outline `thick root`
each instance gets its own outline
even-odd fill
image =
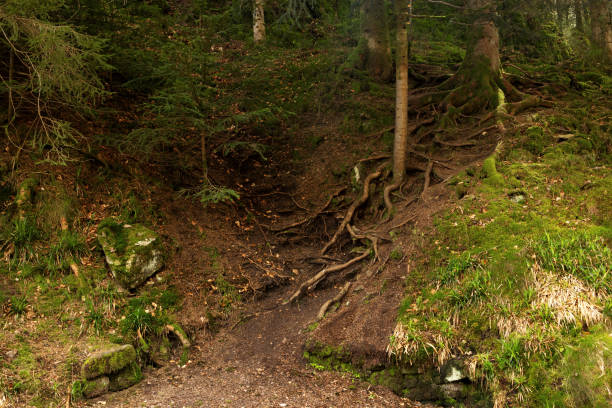
[[[317,315],[317,321],[320,321],[325,315],[327,311],[331,305],[341,301],[348,292],[352,283],[347,282],[338,294],[333,298],[325,302],[321,307]]]
[[[328,275],[333,272],[339,271],[344,269],[364,259],[370,255],[370,251],[365,251],[364,253],[342,264],[336,265],[322,269],[322,270],[310,279],[303,283],[293,295],[287,300],[282,304],[287,304],[292,302],[298,299],[302,296],[308,291],[312,291],[320,281],[321,281]]]
[[[349,208],[340,225],[332,237],[321,251],[321,255],[324,255],[329,249],[335,243],[352,219],[356,210],[367,201],[370,191],[370,183],[381,176],[385,167],[388,165],[384,163],[378,167],[375,172],[369,174],[364,181],[363,190],[362,195],[356,200],[353,203]]]

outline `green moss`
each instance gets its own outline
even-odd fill
[[[84,398],[93,398],[102,395],[108,391],[109,391],[109,378],[105,376],[90,380],[78,380],[73,383],[71,389],[71,394],[74,399],[77,400]]]
[[[486,159],[483,163],[482,168],[485,179],[486,182],[494,186],[502,186],[505,184],[503,176],[497,171],[496,167],[496,163],[495,154]]]
[[[535,270],[540,276],[577,277],[598,296],[586,296],[581,299],[608,315],[612,309],[609,298],[612,264],[609,245],[612,240],[610,224],[612,180],[608,166],[602,163],[600,140],[606,139],[597,128],[588,137],[577,136],[567,141],[554,140],[548,123],[533,123],[526,133],[508,141],[510,153],[502,149],[483,163],[480,181],[466,173],[455,177],[450,184],[469,186],[471,194],[456,203],[456,207],[437,217],[426,260],[407,281],[407,294],[400,308],[398,319],[402,326],[401,336],[390,339],[391,350],[398,350],[397,357],[405,361],[421,362],[434,361],[444,353],[459,354],[467,350],[480,357],[476,363],[477,378],[485,382],[492,392],[508,392],[507,384],[512,383],[512,393],[507,394],[508,404],[517,403],[516,395],[521,395],[525,402],[522,406],[537,407],[553,403],[557,406],[599,406],[595,395],[601,395],[598,384],[589,390],[589,378],[578,380],[581,397],[574,397],[566,383],[571,373],[562,366],[570,364],[571,359],[564,357],[566,351],[580,348],[584,334],[581,324],[558,324],[559,311],[540,304],[541,295],[533,283]],[[576,119],[563,116],[564,128],[584,126],[588,121],[582,112],[575,112]],[[609,329],[593,327],[589,323],[590,335],[599,336]],[[516,334],[503,335],[504,328]]]
[[[134,362],[115,374],[110,376],[109,389],[111,391],[117,391],[125,389],[130,387],[140,382],[143,378],[142,372],[140,366]]]
[[[125,345],[123,346],[117,347],[94,354],[86,359],[81,368],[81,374],[86,379],[92,379],[100,376],[114,373],[124,368],[136,360],[136,353],[134,348],[130,345]]]

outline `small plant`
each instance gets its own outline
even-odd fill
[[[477,264],[476,262],[468,252],[465,252],[459,256],[454,257],[450,258],[445,266],[438,269],[439,281],[441,285],[445,285],[454,281],[464,273]]]
[[[232,284],[228,282],[222,274],[219,274],[215,281],[215,286],[221,295],[222,297],[220,302],[222,307],[227,310],[231,309],[232,305],[233,304],[242,300],[242,298],[238,292],[238,291]]]
[[[64,257],[76,257],[84,255],[87,251],[86,245],[84,239],[76,233],[69,231],[62,231],[58,242],[50,248],[49,256],[57,262],[60,263]]]
[[[234,203],[235,201],[240,199],[240,194],[234,190],[228,188],[215,186],[211,184],[204,184],[201,189],[192,194],[193,197],[199,199],[205,208],[210,204],[217,204],[221,202],[227,202]],[[180,194],[190,194],[184,190]]]
[[[34,253],[34,250],[32,244],[42,236],[36,225],[30,218],[26,217],[24,218],[20,218],[14,221],[13,230],[10,235],[10,241],[14,244],[16,257],[23,261],[32,257]]]
[[[564,272],[575,276],[590,284],[596,289],[600,289],[612,293],[612,251],[605,243],[603,238],[584,232],[571,232],[571,233],[551,235],[547,234],[534,244],[535,255],[542,268],[552,271]]]
[[[401,249],[396,247],[390,253],[389,257],[393,260],[398,261],[402,259],[404,255]]]
[[[171,287],[162,292],[159,298],[160,305],[165,309],[168,309],[175,306],[179,303],[180,299],[180,295],[175,288]]]
[[[138,332],[144,337],[149,333],[153,334],[157,334],[165,324],[167,319],[163,316],[155,315],[152,311],[141,304],[140,299],[134,299],[128,306],[128,310],[124,318],[121,320],[120,325],[121,332],[125,335],[134,334]]]
[[[506,339],[501,339],[500,341],[501,349],[497,357],[498,366],[502,370],[520,370],[524,352],[522,340],[518,335],[514,335]]]
[[[13,296],[10,300],[10,313],[16,315],[21,315],[25,313],[27,309],[28,303],[27,299],[25,297],[21,296]]]
[[[94,305],[90,300],[87,305],[87,311],[85,316],[85,320],[92,325],[98,335],[103,331],[106,325],[106,319],[103,313],[97,310]]]

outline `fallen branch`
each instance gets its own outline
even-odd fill
[[[60,217],[60,222],[61,230],[64,232],[68,231],[68,224],[67,220],[65,216]],[[69,266],[71,270],[78,279],[79,276],[79,269],[77,264],[72,260]]]
[[[321,255],[325,254],[330,247],[335,243],[340,235],[345,229],[350,222],[357,208],[358,208],[366,202],[369,196],[369,188],[371,182],[382,175],[382,172],[388,163],[384,163],[377,168],[374,172],[369,174],[364,181],[363,191],[361,196],[356,200],[353,203],[349,208],[340,225],[328,243],[325,245],[321,251]]]
[[[342,264],[336,265],[329,267],[323,269],[310,279],[302,284],[294,294],[287,300],[282,304],[288,304],[301,297],[306,291],[310,291],[316,287],[316,285],[328,275],[333,272],[339,271],[348,267],[366,258],[370,253],[370,251],[365,251],[364,253]]]
[[[351,284],[351,282],[347,282],[338,294],[333,298],[325,302],[321,307],[317,315],[317,321],[321,320],[331,305],[335,303],[340,302],[343,298],[348,292],[350,288]]]

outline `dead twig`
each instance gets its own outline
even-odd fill
[[[325,302],[321,307],[317,315],[317,321],[321,320],[325,315],[325,314],[331,305],[335,303],[340,302],[343,298],[348,292],[350,288],[351,284],[351,282],[347,282],[338,294],[333,298]]]
[[[60,217],[60,222],[61,230],[64,232],[68,231],[68,224],[67,220],[65,216]],[[72,260],[70,263],[70,268],[76,277],[79,278],[79,269],[77,264]]]
[[[323,269],[310,279],[303,283],[290,298],[282,304],[288,304],[301,297],[306,291],[310,291],[315,288],[317,284],[321,281],[328,275],[333,272],[339,271],[344,269],[366,258],[370,253],[370,251],[365,251],[364,253],[342,264],[334,265]]]

